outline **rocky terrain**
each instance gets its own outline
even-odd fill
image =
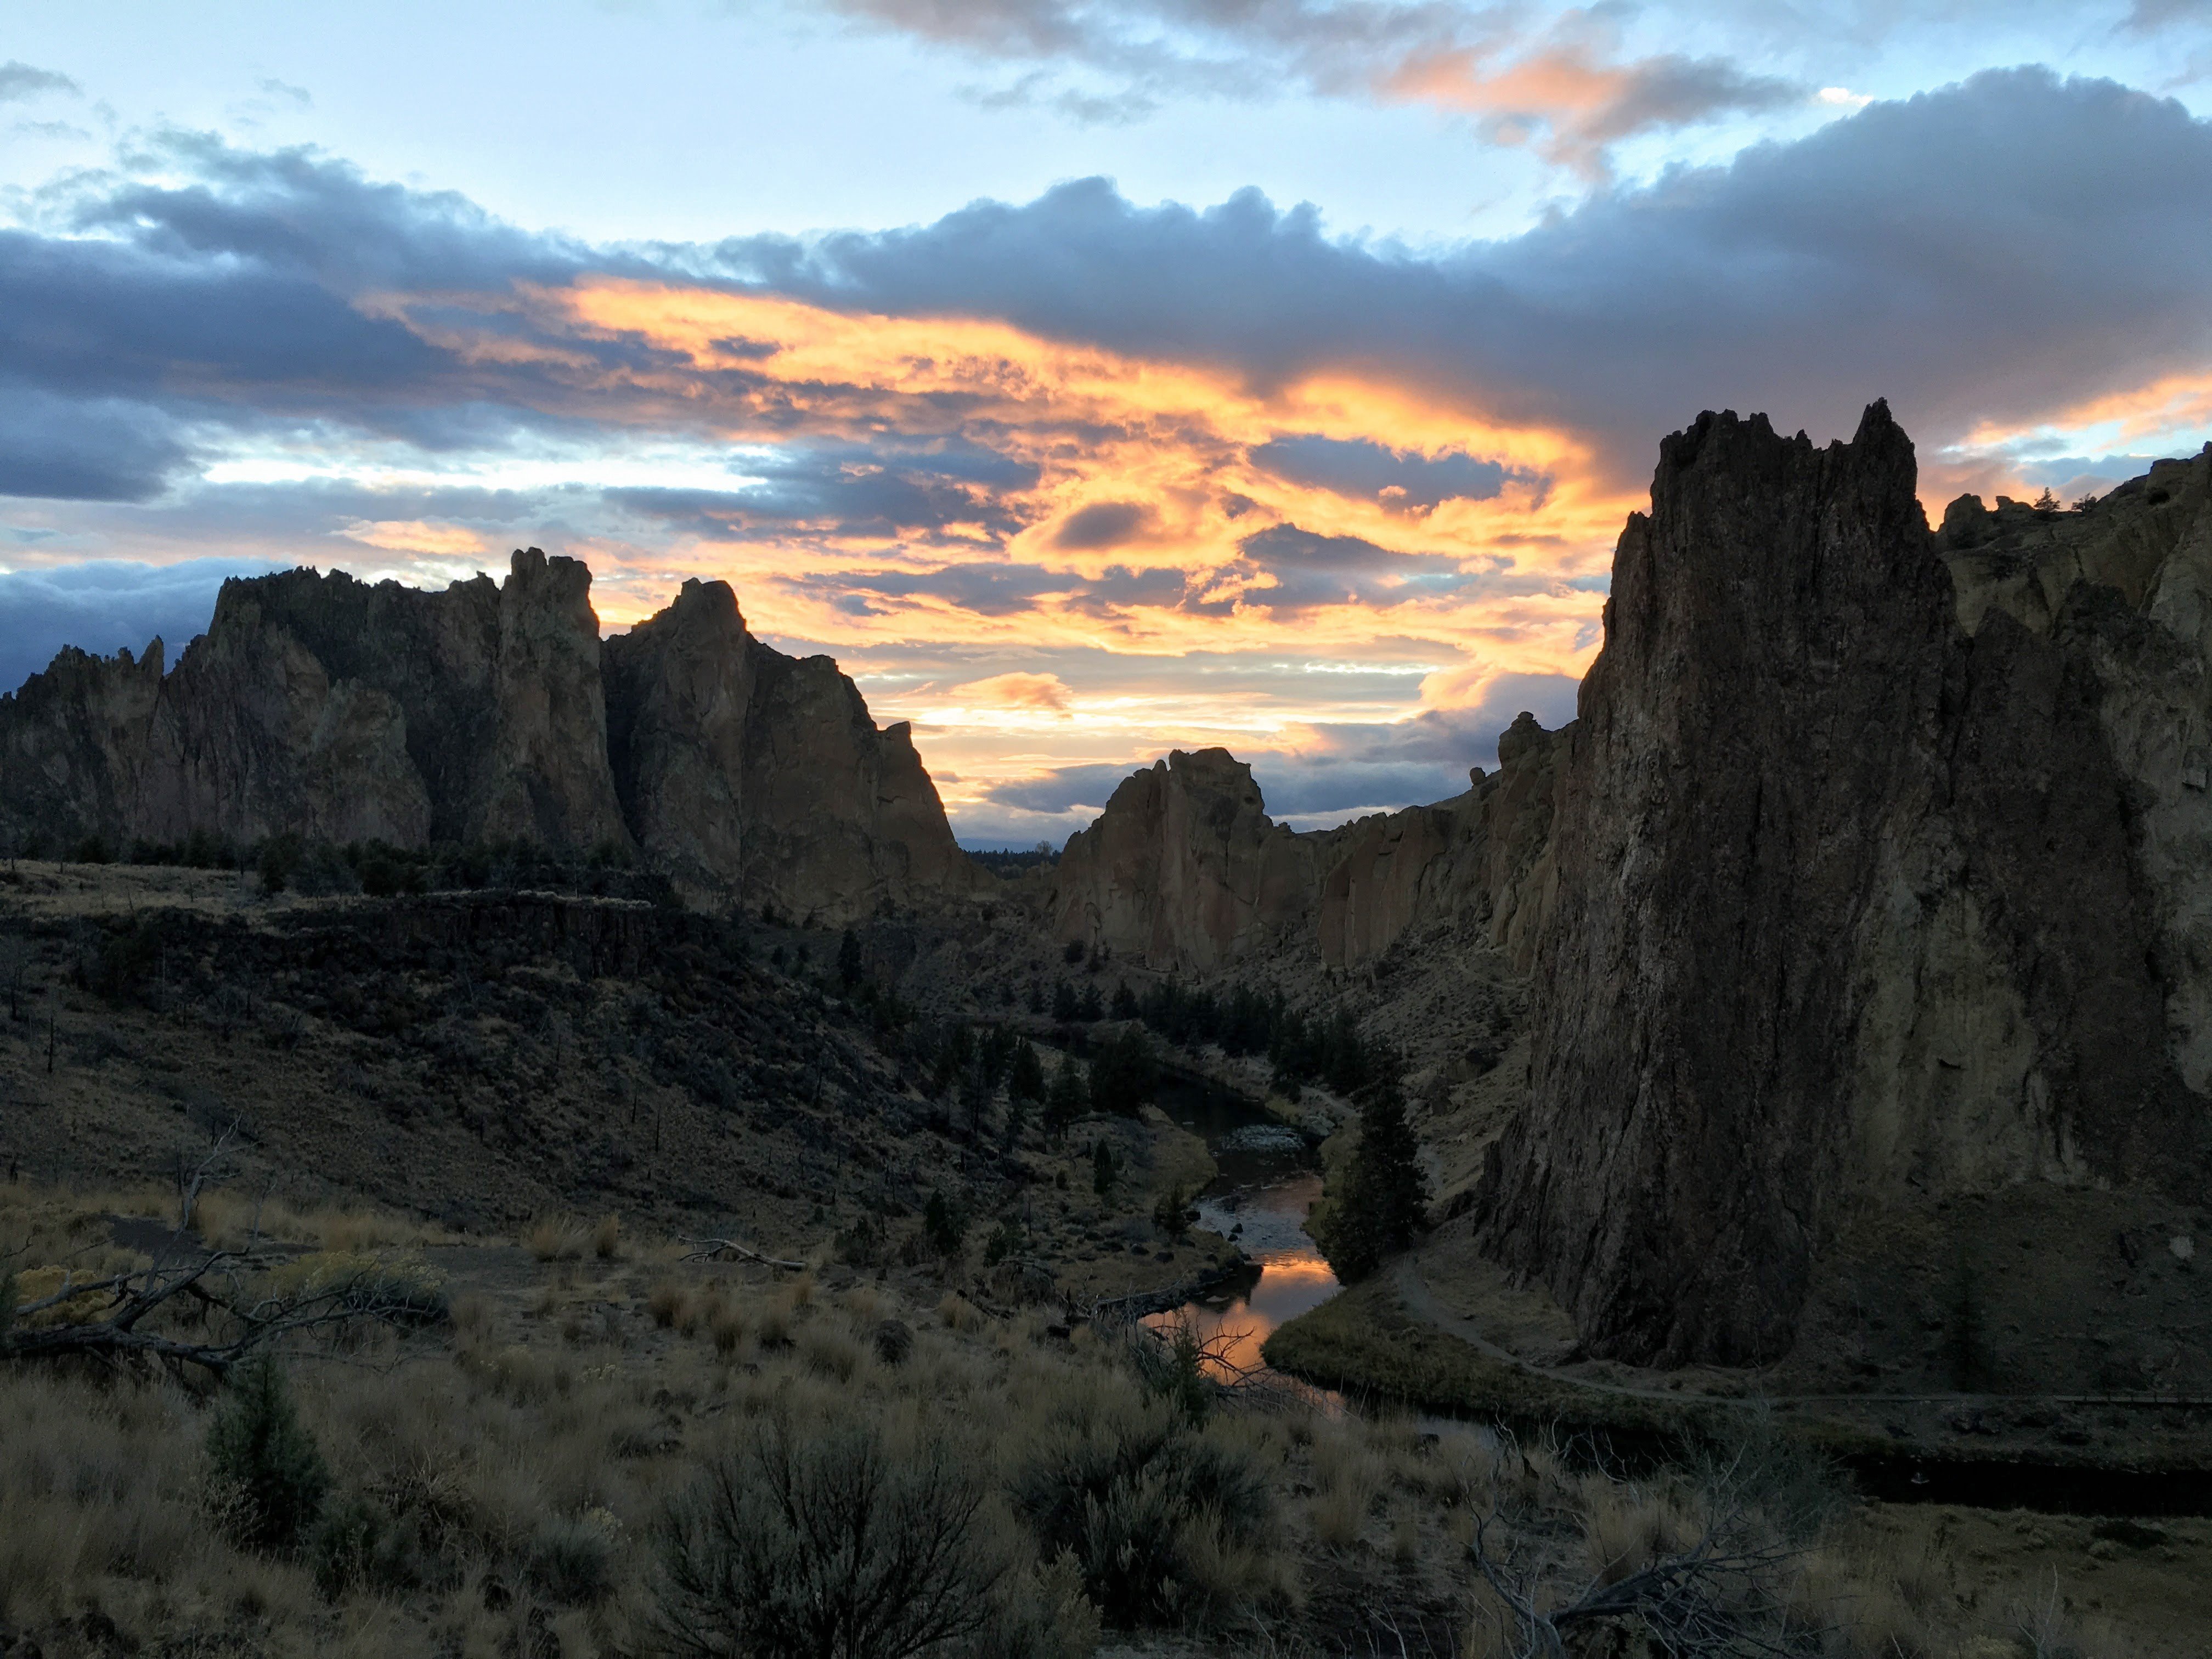
[[[512,841],[639,855],[692,892],[830,924],[968,892],[986,879],[958,849],[904,724],[878,732],[857,690],[829,658],[792,659],[751,638],[726,584],[688,582],[668,610],[603,644],[582,562],[518,550],[504,584],[483,576],[433,592],[305,569],[225,583],[211,623],[165,678],[163,642],[106,659],[70,650],[0,704],[0,846],[67,854],[89,840],[119,853],[137,842],[178,844],[198,834],[245,845],[281,834],[332,843],[379,841],[401,848]]]
[[[2212,1054],[2212,454],[2172,463],[2073,511],[1961,499],[1931,532],[1919,505],[1911,443],[1877,404],[1852,441],[1821,448],[1735,416],[1708,416],[1664,445],[1649,511],[1620,538],[1605,642],[1573,725],[1550,733],[1523,714],[1460,797],[1306,835],[1273,823],[1249,768],[1220,750],[1178,754],[1131,775],[1057,860],[1004,882],[960,854],[905,727],[882,732],[828,659],[794,661],[752,641],[726,586],[690,583],[659,617],[601,643],[580,564],[519,553],[509,577],[426,593],[302,571],[227,586],[214,625],[164,680],[161,658],[64,656],[0,708],[0,833],[26,840],[301,836],[418,847],[509,837],[636,859],[709,907],[861,929],[884,983],[934,1019],[1045,1018],[1071,979],[1097,1000],[1176,981],[1273,991],[1401,1051],[1440,1202],[1439,1295],[1479,1272],[1551,1301],[1566,1348],[1594,1364],[1739,1369],[1797,1390],[2128,1396],[2212,1394],[2197,1248],[2209,1235]]]

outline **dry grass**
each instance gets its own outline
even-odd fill
[[[648,1292],[647,1305],[653,1323],[664,1329],[676,1326],[684,1316],[690,1300],[689,1292],[681,1285],[667,1279],[655,1283]]]
[[[368,1506],[398,1540],[387,1565],[331,1595],[307,1563],[242,1554],[211,1524],[204,1458],[206,1402],[164,1382],[0,1372],[0,1622],[34,1632],[49,1655],[76,1651],[87,1608],[96,1608],[143,1652],[601,1655],[645,1650],[656,1516],[703,1450],[740,1441],[753,1425],[878,1422],[895,1447],[956,1437],[994,1480],[1056,1441],[1077,1450],[1175,1417],[1145,1392],[1112,1342],[1054,1340],[1037,1320],[994,1321],[956,1295],[926,1318],[890,1288],[829,1285],[672,1263],[605,1324],[556,1299],[548,1307],[574,1316],[567,1346],[521,1316],[536,1285],[457,1290],[448,1332],[358,1349],[340,1364],[295,1360],[295,1391],[344,1500]],[[1494,1597],[1472,1582],[1465,1548],[1479,1514],[1553,1595],[1618,1577],[1693,1538],[1705,1512],[1694,1479],[1665,1470],[1631,1483],[1592,1474],[1550,1449],[1387,1416],[1370,1420],[1295,1405],[1271,1413],[1221,1412],[1177,1443],[1183,1462],[1201,1455],[1256,1473],[1265,1489],[1258,1530],[1202,1507],[1158,1522],[1177,1563],[1175,1651],[1192,1655],[1371,1653],[1384,1626],[1358,1624],[1371,1612],[1407,1630],[1424,1618],[1437,1653],[1510,1653]],[[1858,1514],[1814,1540],[1782,1589],[1802,1627],[1830,1630],[1823,1659],[1954,1659],[1973,1641],[2015,1643],[2031,1597],[1984,1594],[1938,1529],[1871,1525]],[[1068,1659],[1096,1644],[1097,1618],[1077,1565],[1039,1561],[1015,1520],[992,1510],[1048,1616],[1024,1652]],[[2045,1608],[2054,1654],[2188,1653],[2131,1645],[2085,1620],[2069,1580]],[[48,1203],[38,1224],[55,1249],[96,1248],[100,1235]],[[895,1366],[875,1359],[869,1339],[887,1317],[913,1329],[913,1352]],[[706,1341],[640,1338],[648,1325]]]
[[[551,1215],[538,1218],[525,1229],[520,1241],[539,1262],[571,1261],[580,1259],[592,1243],[592,1231],[569,1216]]]
[[[972,1334],[981,1330],[986,1323],[986,1316],[972,1304],[955,1292],[946,1292],[937,1306],[938,1319],[945,1328],[964,1334]]]
[[[611,1214],[601,1218],[592,1230],[591,1245],[593,1255],[603,1262],[617,1260],[621,1249],[621,1223],[618,1216]]]

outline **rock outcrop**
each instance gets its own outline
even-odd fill
[[[603,644],[582,562],[518,550],[504,584],[482,576],[434,592],[305,569],[225,583],[210,625],[165,679],[161,644],[104,660],[70,649],[0,705],[0,836],[67,848],[82,839],[178,842],[196,831],[245,844],[282,832],[340,842],[376,839],[400,846],[524,840],[574,851],[611,848],[640,854],[695,890],[832,923],[974,888],[980,873],[957,847],[904,725],[878,732],[857,690],[829,658],[793,660],[751,638],[727,584],[688,582],[667,611]]]
[[[1848,445],[1779,437],[1763,419],[1709,415],[1663,445],[1649,515],[1633,514],[1618,544],[1605,640],[1560,756],[1549,848],[1557,889],[1534,945],[1530,1099],[1494,1150],[1478,1204],[1488,1249],[1551,1285],[1595,1352],[1662,1364],[1773,1360],[1813,1328],[1879,1371],[1922,1334],[1894,1328],[1895,1312],[1925,1291],[1960,1353],[2002,1346],[2002,1303],[2023,1260],[1984,1261],[1991,1240],[2017,1232],[2091,1261],[2068,1322],[2124,1332],[2134,1237],[2171,1231],[2180,1258],[2212,1164],[2204,1011],[2212,978],[2206,594],[2212,593],[2212,458],[2161,470],[2078,515],[1955,504],[1938,538],[1919,509],[1912,446],[1878,403]],[[2083,1334],[2005,1387],[2152,1386],[2159,1375]]]
[[[1550,812],[1554,738],[1524,712],[1500,740],[1501,769],[1493,775],[1475,768],[1468,793],[1440,804],[1370,816],[1332,830],[1297,833],[1269,819],[1249,766],[1218,749],[1176,753],[1121,782],[1098,821],[1071,838],[1053,875],[1046,903],[1047,923],[1056,939],[1099,948],[1157,970],[1207,973],[1272,951],[1314,951],[1328,968],[1358,967],[1380,957],[1417,921],[1450,921],[1472,915],[1507,951],[1524,959],[1547,896],[1550,867],[1544,856]]]

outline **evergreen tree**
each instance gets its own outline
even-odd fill
[[[854,931],[848,927],[842,933],[836,961],[837,978],[843,991],[849,995],[865,975],[860,944]]]
[[[281,1553],[296,1548],[317,1520],[330,1484],[328,1470],[309,1432],[300,1421],[282,1369],[272,1357],[263,1353],[237,1369],[210,1424],[206,1446],[213,1472],[233,1496],[229,1527],[239,1543],[251,1548]]]
[[[1095,1144],[1093,1159],[1093,1185],[1096,1194],[1103,1200],[1109,1196],[1117,1175],[1116,1163],[1109,1144],[1103,1139]]]
[[[933,1191],[924,1211],[924,1231],[930,1243],[942,1255],[949,1257],[957,1254],[963,1248],[969,1221],[963,1207],[947,1200],[941,1192]]]
[[[1089,1107],[1089,1091],[1077,1063],[1072,1059],[1063,1059],[1054,1075],[1045,1101],[1044,1122],[1047,1132],[1056,1140]]]
[[[1007,1089],[1010,1099],[1032,1103],[1041,1101],[1044,1096],[1045,1084],[1041,1063],[1035,1048],[1025,1036],[1018,1042],[1009,1066]]]
[[[1091,1107],[1095,1111],[1134,1116],[1152,1097],[1157,1085],[1158,1068],[1148,1037],[1141,1026],[1125,1027],[1097,1050],[1091,1065]]]
[[[1081,997],[1079,1009],[1079,1018],[1085,1022],[1095,1022],[1104,1017],[1104,1006],[1097,985],[1094,981],[1086,985]]]
[[[1344,1167],[1340,1192],[1334,1193],[1316,1231],[1316,1240],[1339,1279],[1349,1285],[1373,1274],[1385,1259],[1408,1248],[1417,1232],[1426,1224],[1427,1182],[1419,1163],[1418,1144],[1407,1120],[1402,1092],[1394,1072],[1386,1075],[1362,1111],[1359,1141]]]
[[[1111,1001],[1111,1017],[1116,1020],[1129,1020],[1139,1017],[1139,1003],[1125,979],[1118,983]]]
[[[1056,987],[1054,994],[1051,1010],[1053,1019],[1063,1023],[1073,1023],[1079,1016],[1079,1002],[1073,984],[1063,979]]]

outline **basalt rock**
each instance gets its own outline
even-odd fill
[[[1495,1148],[1478,1202],[1486,1247],[1553,1287],[1595,1353],[1662,1363],[1774,1360],[1810,1329],[1894,1363],[1907,1338],[1884,1318],[1926,1291],[1948,1352],[1994,1352],[2000,1306],[2031,1258],[1984,1259],[2009,1231],[2094,1263],[2154,1212],[2185,1217],[2212,1170],[2208,991],[2212,991],[2212,806],[2203,783],[2211,752],[2212,458],[2164,468],[2081,514],[1956,503],[1934,537],[1917,503],[1912,446],[1878,403],[1850,442],[1820,448],[1751,419],[1709,415],[1663,445],[1649,515],[1633,514],[1618,544],[1603,645],[1563,744],[1548,851],[1557,886],[1534,947],[1529,1103]],[[2112,1387],[2110,1341],[2039,1349],[2035,1374],[1991,1377],[1959,1359],[1953,1386]],[[2125,1330],[2127,1267],[2087,1267],[2069,1323]],[[2049,1316],[2022,1293],[2010,1330]]]
[[[1418,922],[1474,918],[1515,958],[1524,962],[1547,897],[1551,868],[1546,858],[1556,737],[1524,712],[1500,740],[1501,767],[1495,775],[1474,769],[1469,791],[1446,802],[1368,817],[1332,830],[1298,833],[1270,819],[1249,767],[1219,749],[1176,753],[1122,781],[1094,824],[1071,838],[1053,875],[1045,910],[1054,935],[1162,970],[1206,973],[1270,951],[1313,952],[1329,968],[1357,967],[1379,957]]]
[[[224,584],[211,624],[165,680],[161,643],[107,660],[70,650],[0,705],[0,838],[65,848],[87,837],[177,843],[197,830],[240,844],[284,833],[337,842],[381,840],[398,846],[508,841],[638,854],[692,890],[832,924],[975,886],[980,874],[957,848],[904,725],[878,732],[856,689],[827,657],[796,661],[752,640],[726,584],[689,582],[666,611],[602,644],[583,563],[518,550],[504,584],[481,576],[435,592],[303,569]]]

